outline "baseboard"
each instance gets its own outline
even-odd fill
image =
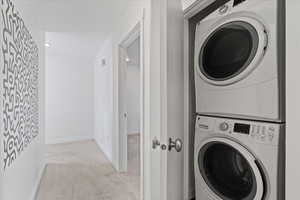
[[[56,144],[67,143],[79,141],[86,140],[91,140],[94,138],[91,136],[70,136],[66,137],[58,137],[54,138],[46,139],[46,144]]]
[[[100,149],[104,154],[108,161],[109,160],[112,164],[112,159],[110,154],[109,156],[109,153],[105,151],[105,147],[104,149],[102,145],[100,141],[99,143],[97,139],[94,139],[95,143],[97,144]]]
[[[38,191],[39,189],[42,178],[45,172],[46,167],[46,163],[44,164],[43,165],[40,171],[39,172],[37,181],[35,186],[34,187],[33,193],[31,199],[32,200],[36,200]]]

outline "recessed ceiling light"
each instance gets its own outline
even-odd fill
[[[47,47],[50,47],[50,44],[49,43],[45,43],[46,48]]]
[[[131,61],[130,58],[127,57],[125,60],[126,62],[130,62]]]

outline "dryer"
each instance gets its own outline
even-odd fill
[[[196,185],[196,200],[237,200],[284,200],[285,198],[285,150],[285,133],[284,125],[272,123],[266,123],[254,121],[236,120],[221,118],[215,118],[203,116],[198,116],[196,122],[194,162]]]
[[[231,0],[199,22],[196,29],[195,44],[195,57],[194,61],[195,71],[196,107],[197,113],[212,116],[221,116],[237,118],[256,119],[279,122],[284,121],[284,55],[284,35],[281,30],[283,25],[280,20],[281,12],[281,8],[278,4],[277,0]]]

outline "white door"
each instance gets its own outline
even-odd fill
[[[151,87],[150,94],[150,131],[151,137],[154,143],[151,152],[151,200],[183,200],[183,152],[180,146],[183,140],[184,130],[183,106],[184,102],[183,96],[184,92],[183,85],[184,87],[183,50],[183,14],[181,0],[152,0],[151,15],[151,40],[150,63],[150,83]],[[177,150],[174,145],[176,140]]]

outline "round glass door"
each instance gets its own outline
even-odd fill
[[[244,21],[233,21],[224,24],[218,27],[212,32],[206,38],[202,44],[199,54],[198,59],[199,68],[202,74],[208,79],[216,82],[225,81],[233,78],[237,76],[243,72],[251,63],[254,59],[257,53],[259,46],[259,35],[255,27],[249,23]]]
[[[253,168],[248,161],[238,150],[227,144],[219,142],[212,142],[208,143],[201,148],[198,157],[198,163],[200,172],[206,183],[212,191],[216,194],[221,198],[225,200],[253,200],[257,194],[257,179]]]

